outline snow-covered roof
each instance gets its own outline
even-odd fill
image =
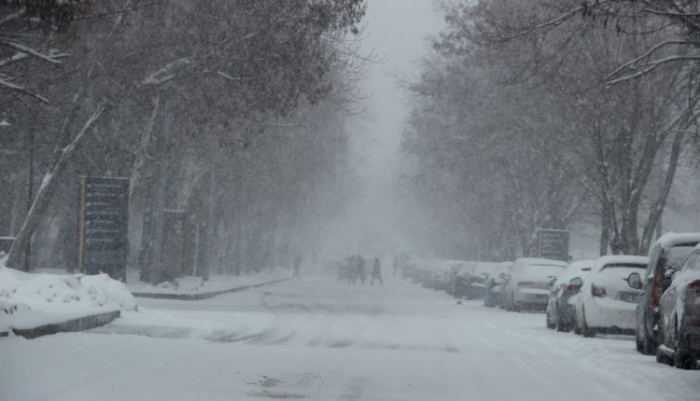
[[[657,240],[655,244],[659,244],[663,247],[666,248],[677,246],[682,244],[695,243],[695,244],[700,243],[700,233],[696,232],[686,233],[676,233],[670,232],[663,235]]]

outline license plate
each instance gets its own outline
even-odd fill
[[[639,293],[630,293],[624,292],[626,293],[620,293],[619,296],[619,300],[626,302],[633,303],[637,303],[639,297]]]

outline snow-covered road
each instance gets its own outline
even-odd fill
[[[586,339],[570,334],[555,333],[544,328],[544,315],[508,313],[483,307],[479,301],[458,305],[443,292],[434,292],[387,276],[385,287],[351,286],[328,277],[286,282],[242,293],[221,296],[204,301],[141,300],[141,311],[128,313],[108,326],[85,333],[54,335],[30,341],[18,338],[0,339],[0,401],[43,400],[237,400],[286,399],[335,400],[600,400],[700,400],[700,372],[671,369],[636,353],[630,336]]]

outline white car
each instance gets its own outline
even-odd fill
[[[584,282],[575,304],[575,324],[574,331],[587,337],[593,337],[597,333],[634,334],[636,326],[636,306],[642,291],[631,287],[628,281],[630,274],[635,273],[643,274],[648,264],[648,258],[640,256],[614,255],[616,256],[604,256],[596,260],[589,275]]]
[[[450,279],[450,269],[454,263],[454,261],[447,261],[443,260],[436,264],[431,277],[431,283],[429,287],[435,290],[446,290],[448,286]]]
[[[546,324],[547,328],[554,329],[564,332],[573,329],[575,312],[574,307],[575,300],[578,296],[584,280],[590,273],[595,262],[592,260],[584,260],[571,263],[565,272],[557,278],[550,293],[547,306]]]
[[[514,263],[510,275],[505,277],[508,280],[505,286],[505,292],[503,295],[505,309],[511,311],[518,311],[523,308],[545,310],[547,305],[549,294],[556,279],[563,274],[568,266],[566,262],[539,258],[518,258]]]

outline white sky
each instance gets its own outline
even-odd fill
[[[398,242],[392,220],[394,208],[393,192],[397,177],[398,152],[403,124],[408,112],[404,94],[393,75],[397,74],[410,77],[417,74],[417,62],[428,48],[427,36],[437,34],[443,25],[436,11],[432,0],[368,0],[366,39],[363,43],[364,51],[374,51],[383,62],[371,65],[365,92],[371,96],[367,101],[367,120],[361,125],[369,132],[359,136],[358,152],[365,160],[361,171],[364,194],[363,202],[350,213],[352,224],[357,225],[353,231],[364,239],[371,238],[377,241]],[[376,244],[383,247],[391,244]]]

